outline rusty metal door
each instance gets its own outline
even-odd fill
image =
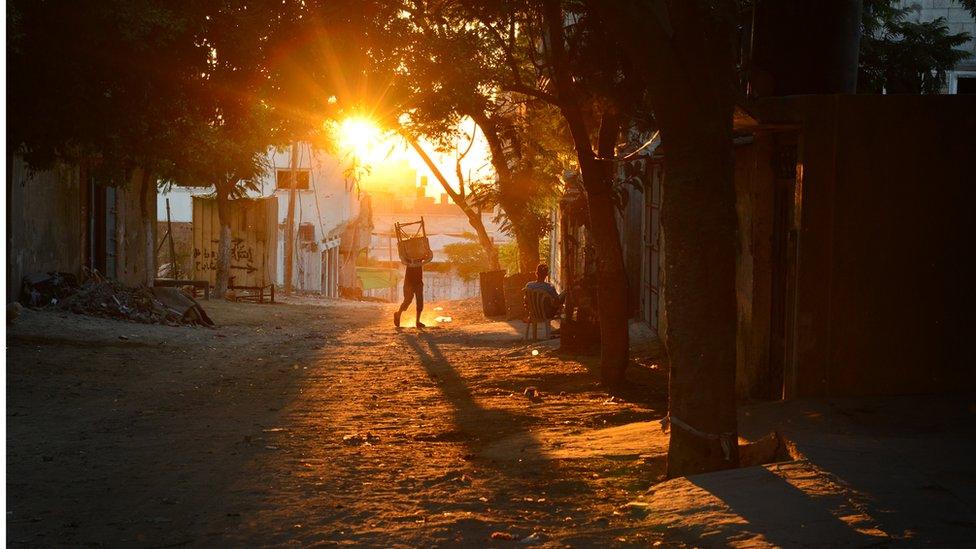
[[[797,171],[797,138],[795,134],[781,134],[776,137],[772,161],[774,173],[772,242],[771,259],[772,274],[771,280],[770,373],[770,398],[777,399],[787,397],[791,392],[793,367],[796,290],[796,268],[798,248],[799,218],[801,194]]]

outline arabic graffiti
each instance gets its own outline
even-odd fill
[[[231,258],[230,270],[241,270],[249,274],[259,270],[254,264],[255,255],[252,247],[240,238],[232,239],[230,254]],[[194,247],[193,252],[194,270],[198,272],[217,271],[219,240],[213,240],[209,248],[201,249]]]

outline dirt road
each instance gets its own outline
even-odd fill
[[[347,544],[377,546],[510,545],[517,541],[556,546],[647,545],[659,536],[638,527],[640,515],[624,505],[660,477],[662,465],[658,455],[645,455],[633,432],[614,432],[615,426],[662,416],[666,374],[650,366],[633,368],[634,393],[611,398],[596,385],[595,360],[558,356],[550,346],[521,344],[506,323],[486,323],[471,303],[430,304],[428,330],[393,329],[388,305],[332,301],[325,304],[258,305],[204,302],[219,329],[148,326],[48,312],[27,311],[8,331],[7,543],[37,546],[94,545],[148,547],[302,544]],[[595,453],[585,437],[605,437],[604,449]],[[450,314],[452,322],[437,324],[432,317]]]

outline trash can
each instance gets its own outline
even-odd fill
[[[506,313],[504,285],[506,270],[497,270],[480,273],[480,287],[484,316],[491,317],[505,315]]]

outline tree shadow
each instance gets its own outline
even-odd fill
[[[453,424],[460,430],[475,433],[486,442],[512,436],[519,436],[534,442],[524,447],[523,461],[551,463],[550,459],[539,451],[541,445],[528,428],[528,417],[504,410],[486,408],[477,402],[468,384],[442,352],[433,336],[426,333],[404,334],[404,340],[416,354],[428,375],[438,381],[437,386],[454,410]],[[471,439],[465,442],[474,453],[480,449]]]
[[[752,468],[686,477],[687,481],[721,500],[735,514],[745,520],[744,524],[724,520],[719,534],[723,540],[740,539],[744,536],[759,534],[774,546],[788,547],[797,545],[864,546],[877,544],[888,540],[887,536],[873,536],[857,530],[833,512],[847,507],[847,513],[857,513],[852,504],[843,493],[827,494],[812,496],[775,473],[763,467]],[[715,529],[717,524],[697,524],[699,531],[686,532],[698,538]]]

